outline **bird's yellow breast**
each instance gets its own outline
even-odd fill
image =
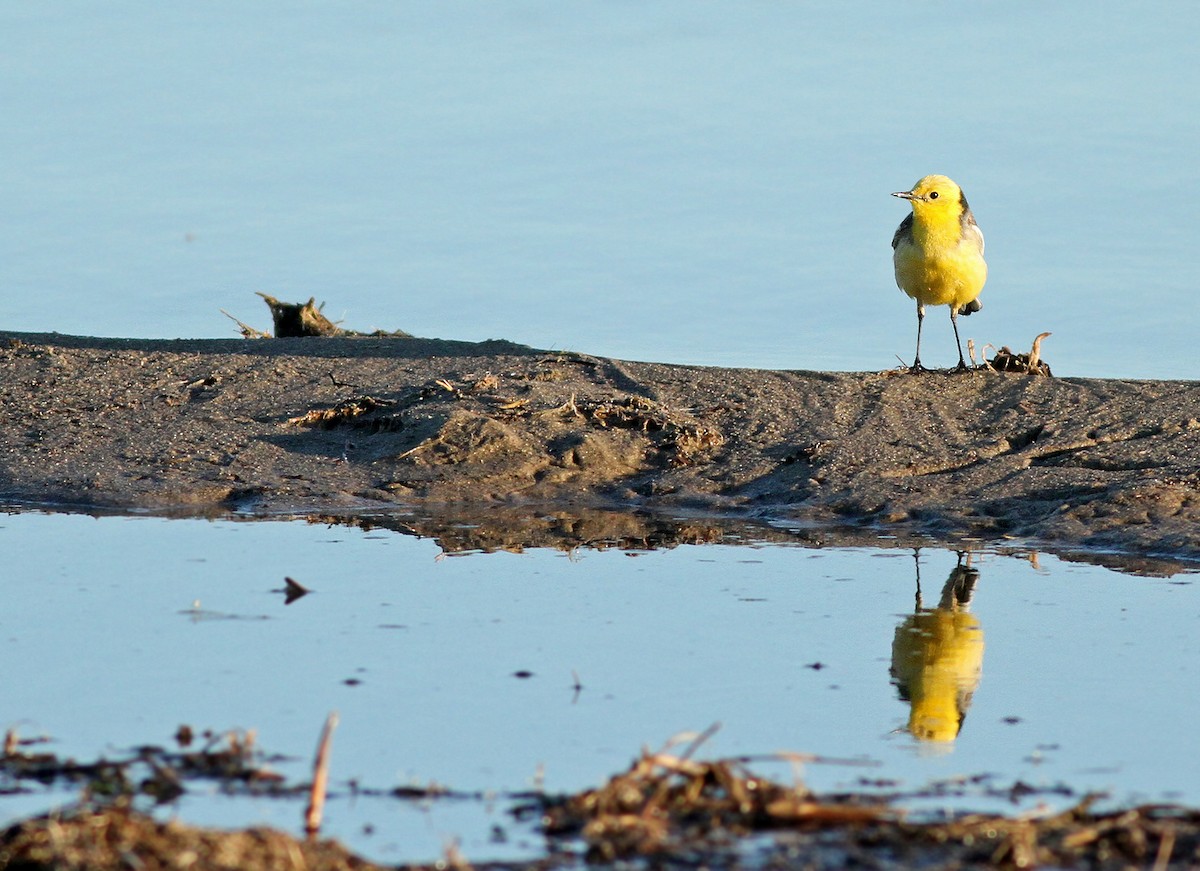
[[[977,299],[987,279],[987,266],[982,256],[971,245],[923,246],[914,242],[899,244],[894,253],[895,276],[898,286],[909,296],[928,306],[950,305],[956,308]]]
[[[956,308],[970,302],[979,296],[987,279],[987,267],[982,252],[982,237],[973,226],[965,226],[958,213],[947,211],[931,215],[914,214],[910,232],[897,239],[894,255],[895,275],[898,286],[909,296],[926,305],[950,305]]]

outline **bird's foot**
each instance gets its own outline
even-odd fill
[[[908,369],[910,374],[920,374],[929,371],[921,362],[918,357]]]

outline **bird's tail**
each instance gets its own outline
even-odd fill
[[[982,304],[977,298],[959,308],[958,313],[960,315],[967,316],[982,309]]]

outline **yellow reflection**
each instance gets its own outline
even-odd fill
[[[891,675],[902,699],[910,703],[911,709],[907,730],[920,742],[953,742],[957,736],[981,678],[984,647],[984,638],[979,619],[968,611],[979,573],[970,564],[970,555],[959,554],[959,561],[948,577],[936,608],[926,608],[921,601],[919,550],[914,556],[917,562],[916,611],[897,627],[893,641]]]

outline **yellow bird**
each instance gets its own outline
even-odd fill
[[[929,175],[919,180],[912,190],[891,194],[910,201],[912,212],[901,222],[892,239],[895,276],[898,287],[917,302],[918,326],[916,356],[910,371],[924,371],[920,358],[921,329],[926,306],[948,305],[959,354],[958,370],[967,370],[957,328],[957,315],[969,315],[983,307],[977,299],[986,281],[987,267],[984,258],[984,237],[962,191],[954,181],[944,175]]]

